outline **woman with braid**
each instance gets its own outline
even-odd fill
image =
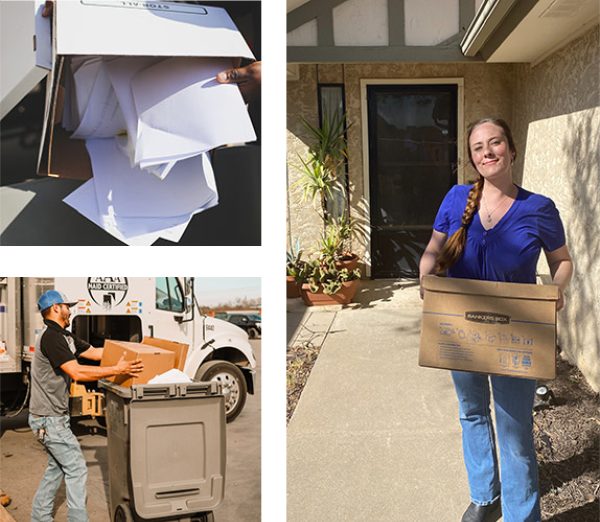
[[[512,165],[517,154],[510,129],[502,119],[481,119],[469,126],[467,139],[470,163],[480,175],[473,185],[456,185],[446,195],[437,214],[431,239],[420,261],[420,276],[445,272],[450,277],[521,283],[536,283],[536,263],[543,248],[555,283],[559,288],[558,311],[564,306],[564,291],[571,277],[573,266],[565,241],[565,235],[558,211],[549,198],[527,191],[512,182]],[[537,522],[541,520],[537,465],[532,429],[532,412],[536,381],[528,379],[453,371],[452,376],[458,398],[463,441],[463,454],[469,482],[471,502],[462,518],[462,522],[496,521],[502,512],[505,522]],[[497,457],[490,407],[490,394],[493,393],[499,454]]]

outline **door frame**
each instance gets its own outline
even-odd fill
[[[367,92],[368,86],[375,85],[419,85],[452,84],[457,86],[457,181],[461,184],[464,180],[463,174],[464,168],[463,156],[464,144],[464,79],[457,77],[452,78],[443,77],[439,78],[400,78],[378,79],[360,79],[361,118],[362,136],[362,150],[363,184],[365,203],[365,217],[367,222],[365,244],[366,248],[364,258],[367,278],[371,276],[371,234],[370,211],[371,207],[370,190],[369,126],[368,117]]]

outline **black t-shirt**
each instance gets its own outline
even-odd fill
[[[68,375],[60,369],[61,365],[76,358],[90,347],[88,343],[78,338],[53,321],[45,320],[46,328],[36,342],[36,348],[33,359],[31,375],[31,396],[29,409],[32,414],[43,416],[56,416],[68,414],[68,406],[70,379]]]

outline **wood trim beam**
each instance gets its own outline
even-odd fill
[[[346,1],[347,0],[310,0],[310,1],[298,7],[287,14],[287,33],[314,19],[318,19],[322,16],[329,17],[332,19],[332,11],[334,7]]]
[[[459,41],[461,40],[470,24],[473,20],[475,16],[475,4],[474,0],[459,0]]]
[[[388,0],[388,24],[389,46],[405,46],[405,13],[404,0]]]
[[[431,46],[332,46],[328,47],[292,46],[287,46],[287,63],[354,63],[377,62],[477,62],[484,61],[479,57],[465,57],[457,45],[447,47]]]

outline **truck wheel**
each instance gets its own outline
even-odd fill
[[[225,398],[225,410],[227,423],[233,421],[241,412],[245,404],[247,393],[247,385],[242,371],[235,365],[226,361],[215,360],[207,362],[200,367],[197,372],[194,380],[199,381],[214,381],[221,384]]]
[[[133,518],[129,506],[125,504],[121,504],[116,508],[114,518],[114,522],[133,522]]]
[[[258,332],[256,328],[249,328],[248,333],[248,335],[250,339],[254,339],[258,337]]]

